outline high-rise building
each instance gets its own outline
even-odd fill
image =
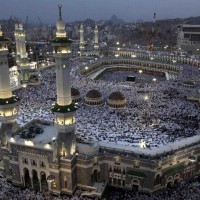
[[[189,53],[190,54],[199,54],[200,52],[200,25],[193,25],[185,24],[183,25],[178,27],[177,44],[177,48],[181,50],[183,50]]]

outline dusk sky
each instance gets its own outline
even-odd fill
[[[56,20],[58,15],[57,7],[58,3],[63,5],[63,19],[67,22],[78,20],[83,20],[89,18],[96,20],[105,19],[109,19],[114,13],[118,18],[122,18],[126,21],[134,21],[140,19],[147,20],[151,20],[155,11],[157,14],[157,18],[159,19],[180,17],[181,18],[193,16],[200,16],[200,0],[1,0],[0,13],[0,19],[8,19],[11,15],[20,18],[24,22],[27,16],[29,16],[29,22],[38,22],[37,16],[40,17],[43,24],[54,24]]]

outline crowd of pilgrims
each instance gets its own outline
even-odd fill
[[[126,81],[127,72],[111,72],[107,75],[103,75],[102,79],[95,80],[91,80],[85,77],[81,76],[80,71],[89,61],[70,60],[71,76],[71,80],[72,86],[76,88],[80,91],[82,100],[79,108],[76,113],[77,124],[76,131],[77,137],[86,140],[92,140],[108,142],[113,142],[119,144],[134,146],[138,146],[141,140],[144,140],[148,148],[156,147],[188,137],[199,134],[199,108],[198,104],[187,100],[187,96],[198,94],[198,86],[194,89],[182,87],[181,81],[186,80],[190,77],[194,80],[198,80],[200,72],[196,69],[191,70],[189,66],[184,66],[181,74],[177,81],[166,81],[164,78],[157,75],[148,75],[136,73],[136,83],[131,83]],[[15,92],[21,100],[20,104],[18,122],[21,126],[35,118],[54,121],[54,115],[50,109],[51,105],[56,102],[56,81],[55,66],[41,70],[41,84],[37,86],[29,86]],[[125,97],[127,101],[126,107],[122,109],[114,109],[109,107],[106,102],[109,94],[115,91],[120,91]],[[92,89],[96,89],[101,92],[105,100],[103,105],[99,106],[89,106],[85,104],[84,99],[85,94]],[[152,81],[154,77],[157,81]]]
[[[71,197],[64,195],[62,197],[58,197],[54,196],[48,191],[43,191],[39,192],[35,191],[31,188],[23,188],[15,187],[10,183],[6,182],[5,179],[0,178],[0,200],[62,200],[85,200],[88,198],[84,198],[80,197],[82,191],[79,189],[76,190],[73,196],[74,197]]]
[[[200,198],[200,184],[199,177],[196,177],[189,180],[185,181],[184,181],[170,188],[168,188],[162,192],[152,195],[152,196],[132,191],[111,189],[112,190],[109,190],[107,189],[106,195],[105,193],[103,200],[108,200],[106,199],[113,200],[199,200]]]
[[[200,200],[200,184],[199,177],[195,177],[189,180],[184,181],[172,187],[153,195],[148,195],[144,194],[131,190],[130,191],[126,190],[118,189],[118,190],[111,188],[107,188],[105,193],[102,198],[102,200]],[[3,200],[100,200],[97,198],[90,198],[81,196],[82,192],[81,188],[76,190],[73,196],[68,196],[64,195],[59,197],[52,196],[52,194],[47,191],[37,192],[31,189],[14,187],[12,184],[8,183],[3,179],[0,179],[0,199]]]

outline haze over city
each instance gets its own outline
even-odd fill
[[[141,19],[147,21],[151,20],[153,12],[157,12],[157,19],[176,18],[184,18],[192,16],[198,16],[199,14],[200,0],[134,0],[70,0],[61,0],[57,1],[53,0],[37,0],[33,1],[21,0],[7,0],[9,1],[4,1],[3,6],[0,7],[0,18],[8,19],[11,15],[16,16],[24,22],[27,15],[29,18],[30,22],[37,22],[37,16],[42,17],[43,23],[52,24],[54,23],[57,16],[56,8],[59,3],[63,5],[63,18],[69,22],[77,20],[84,20],[90,18],[95,20],[108,19],[114,14],[128,22],[137,20]]]

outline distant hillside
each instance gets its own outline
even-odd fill
[[[123,19],[118,18],[116,15],[112,15],[110,19],[107,21],[109,21],[116,24],[124,24],[125,23]]]
[[[183,21],[185,21],[185,23],[190,24],[200,24],[200,16],[196,17],[191,17],[187,18]]]

